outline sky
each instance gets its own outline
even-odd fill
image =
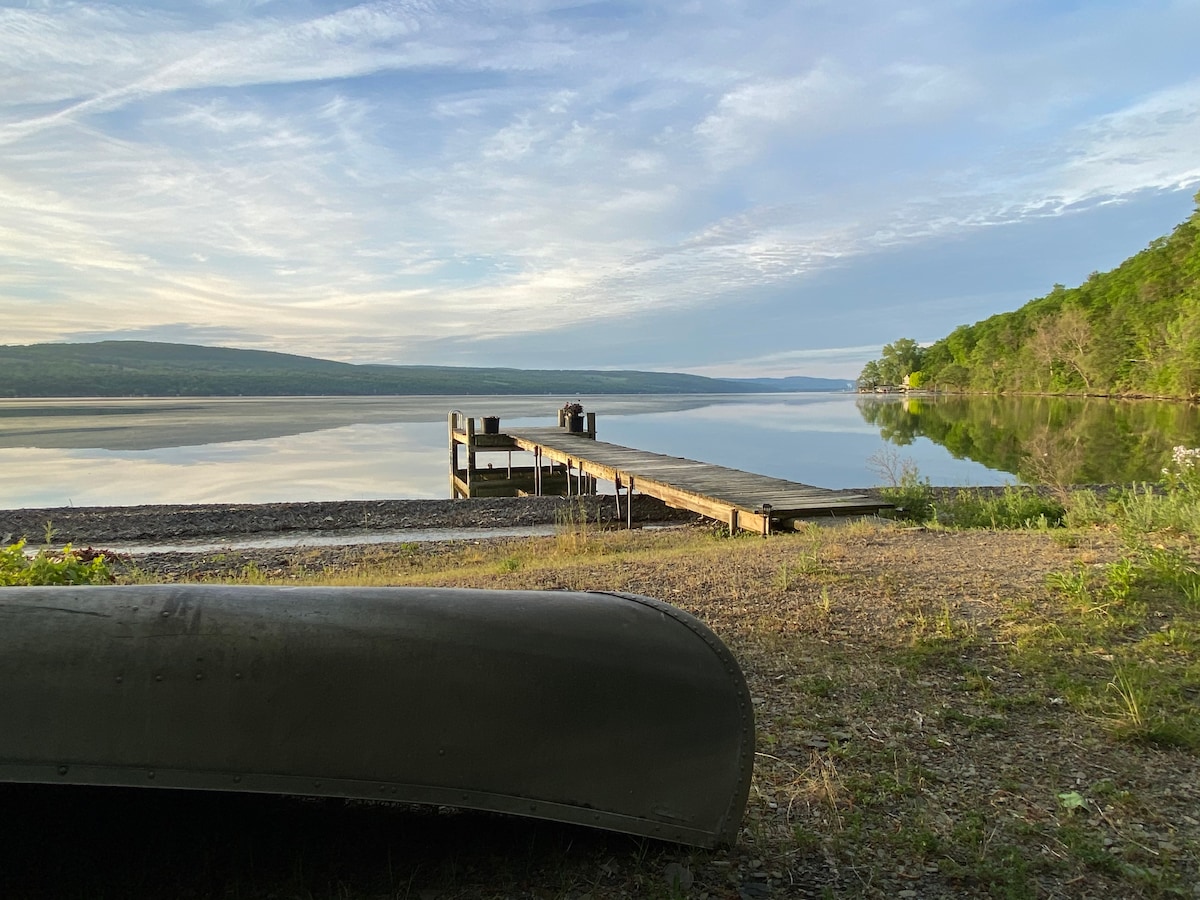
[[[853,377],[886,343],[902,336],[925,342],[1116,265],[1191,215],[1200,181],[1200,0],[918,0],[656,0],[594,3],[551,0],[209,0],[111,3],[0,0],[0,344],[136,339],[272,350],[363,363],[670,370],[712,375]]]

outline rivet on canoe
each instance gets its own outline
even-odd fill
[[[64,776],[69,772],[69,767],[65,765],[62,765],[58,767],[57,771],[60,776]]]
[[[147,772],[147,776],[150,780],[155,778],[155,772],[152,770]]]

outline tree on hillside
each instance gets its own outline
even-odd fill
[[[1200,399],[1200,193],[1196,194],[1197,210],[1168,236],[1160,238],[1110,272],[1091,274],[1083,284],[1069,289],[1058,284],[1044,297],[1034,299],[1018,310],[962,326],[924,350],[907,338],[885,346],[877,371],[884,384],[901,384],[905,375],[919,370],[919,380],[937,389],[1007,392],[1045,391],[1068,393],[1146,395]]]
[[[881,359],[878,364],[880,376],[884,384],[897,385],[901,384],[907,376],[921,368],[923,351],[917,342],[909,338],[901,338],[883,347]]]
[[[878,361],[872,360],[865,365],[860,374],[857,380],[857,386],[859,390],[868,391],[872,391],[883,383],[879,367]]]

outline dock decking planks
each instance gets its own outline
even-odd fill
[[[586,434],[573,433],[557,427],[511,429],[504,432],[516,448],[537,453],[557,463],[568,464],[589,476],[609,481],[657,498],[672,506],[683,507],[730,524],[732,530],[739,528],[767,533],[773,523],[799,518],[872,514],[891,505],[862,495],[849,494],[680,457],[674,457],[595,440]],[[770,505],[769,515],[763,508]]]

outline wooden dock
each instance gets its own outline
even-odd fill
[[[595,414],[589,414],[582,431],[571,431],[567,427],[519,428],[488,432],[456,410],[449,417],[451,496],[460,497],[530,494],[593,494],[598,480],[613,483],[619,512],[624,491],[626,516],[631,508],[628,499],[634,491],[658,498],[670,506],[687,509],[728,524],[732,533],[740,529],[766,534],[776,529],[789,527],[798,519],[873,514],[891,505],[872,498],[825,489],[694,460],[645,451],[595,440]],[[509,452],[508,467],[479,468],[477,453]],[[510,454],[515,450],[533,453],[533,467],[512,467]],[[459,466],[459,446],[467,450],[466,468]]]

